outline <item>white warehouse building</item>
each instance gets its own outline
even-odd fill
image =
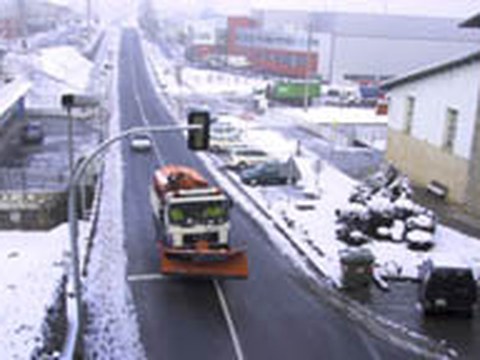
[[[394,79],[384,84],[384,88],[388,90],[389,104],[388,140],[386,158],[419,185],[427,186],[436,182],[446,189],[449,201],[464,205],[469,209],[480,215],[480,52],[478,51],[456,59],[425,68]]]
[[[460,20],[451,18],[436,18],[417,16],[331,12],[316,12],[277,10],[258,10],[253,13],[254,19],[268,29],[310,29],[319,40],[318,53],[318,72],[324,80],[335,84],[362,81],[377,81],[387,79],[429,64],[445,60],[477,49],[480,42],[480,32],[472,29],[462,29],[458,27]]]

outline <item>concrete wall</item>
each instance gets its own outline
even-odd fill
[[[441,151],[435,146],[424,140],[420,140],[393,129],[388,129],[388,140],[386,159],[392,163],[401,171],[407,174],[412,181],[417,184],[423,186],[427,186],[431,181],[436,180],[449,188],[448,200],[453,202],[462,204],[466,202],[466,191],[468,182],[469,166],[467,159]]]
[[[475,132],[471,152],[471,156],[468,189],[467,187],[466,201],[470,209],[474,211],[475,213],[480,214],[480,105],[477,105]],[[480,104],[480,91],[477,96],[477,104]]]

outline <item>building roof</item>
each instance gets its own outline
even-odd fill
[[[2,115],[22,97],[28,92],[31,87],[31,83],[24,79],[17,79],[0,87],[0,116]]]
[[[480,13],[479,13],[461,23],[460,26],[460,27],[467,28],[476,28],[480,27]]]
[[[430,76],[476,62],[480,60],[480,51],[475,51],[459,58],[432,65],[394,78],[390,80],[383,83],[381,87],[385,90],[390,90],[398,86],[417,81]]]

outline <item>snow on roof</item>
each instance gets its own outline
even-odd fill
[[[0,88],[0,116],[2,115],[13,105],[22,97],[28,92],[31,87],[31,83],[24,79],[20,78],[6,84]]]
[[[40,70],[49,76],[68,85],[73,88],[79,90],[85,90],[88,86],[93,64],[83,56],[73,46],[62,46],[58,47],[52,47],[41,49],[39,57]]]
[[[385,90],[390,90],[398,86],[408,83],[418,81],[433,75],[454,69],[480,60],[480,51],[473,52],[470,52],[460,57],[458,57],[426,66],[412,71],[394,78],[381,84],[381,88]]]

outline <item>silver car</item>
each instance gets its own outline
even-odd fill
[[[140,152],[145,152],[150,151],[153,145],[153,141],[151,136],[147,134],[136,134],[138,135],[133,135],[130,142],[130,146],[132,150]]]

